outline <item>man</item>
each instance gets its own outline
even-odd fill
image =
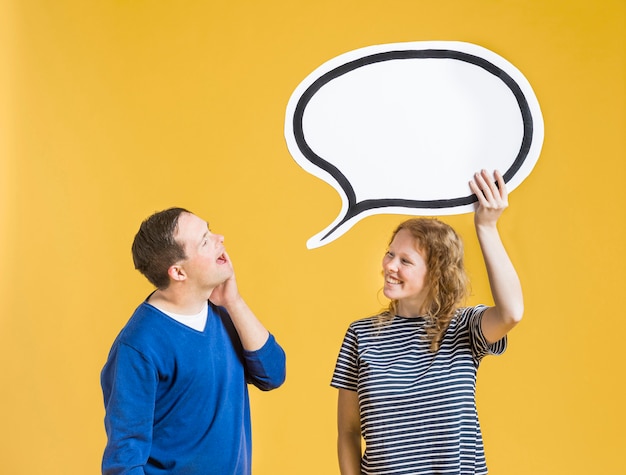
[[[105,424],[108,439],[103,458],[102,471],[105,475],[129,474],[210,475],[249,475],[251,471],[251,433],[248,382],[263,390],[271,390],[281,385],[285,378],[285,354],[274,338],[256,317],[239,294],[232,264],[225,250],[223,236],[212,233],[205,221],[182,208],[172,208],[154,214],[143,222],[133,242],[132,251],[135,267],[157,288],[137,309],[114,342],[101,376],[106,413]]]

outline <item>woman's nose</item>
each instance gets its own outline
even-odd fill
[[[384,269],[388,271],[397,271],[397,264],[395,259],[390,259],[392,260],[387,261],[383,266]]]

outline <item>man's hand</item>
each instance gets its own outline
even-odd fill
[[[216,305],[225,307],[227,308],[242,298],[240,297],[235,275],[233,268],[232,263],[228,254],[224,251],[224,256],[225,256],[231,269],[231,276],[219,285],[214,288],[209,298],[210,301]]]

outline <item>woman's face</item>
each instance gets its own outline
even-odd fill
[[[423,253],[418,250],[416,241],[408,230],[402,229],[394,237],[382,262],[384,278],[383,294],[388,298],[398,302],[397,311],[400,316],[413,317],[421,315],[427,294],[426,281],[427,268]]]

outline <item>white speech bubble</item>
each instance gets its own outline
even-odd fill
[[[509,191],[516,188],[531,172],[539,156],[543,141],[543,120],[537,99],[529,83],[517,68],[500,56],[482,47],[470,43],[437,41],[387,44],[357,49],[334,58],[317,68],[300,83],[291,96],[286,110],[285,133],[288,150],[302,168],[333,186],[342,197],[342,208],[334,222],[306,242],[309,249],[322,246],[338,238],[362,218],[375,214],[445,215],[472,212],[477,201],[467,184],[474,173],[482,169],[502,171]]]

